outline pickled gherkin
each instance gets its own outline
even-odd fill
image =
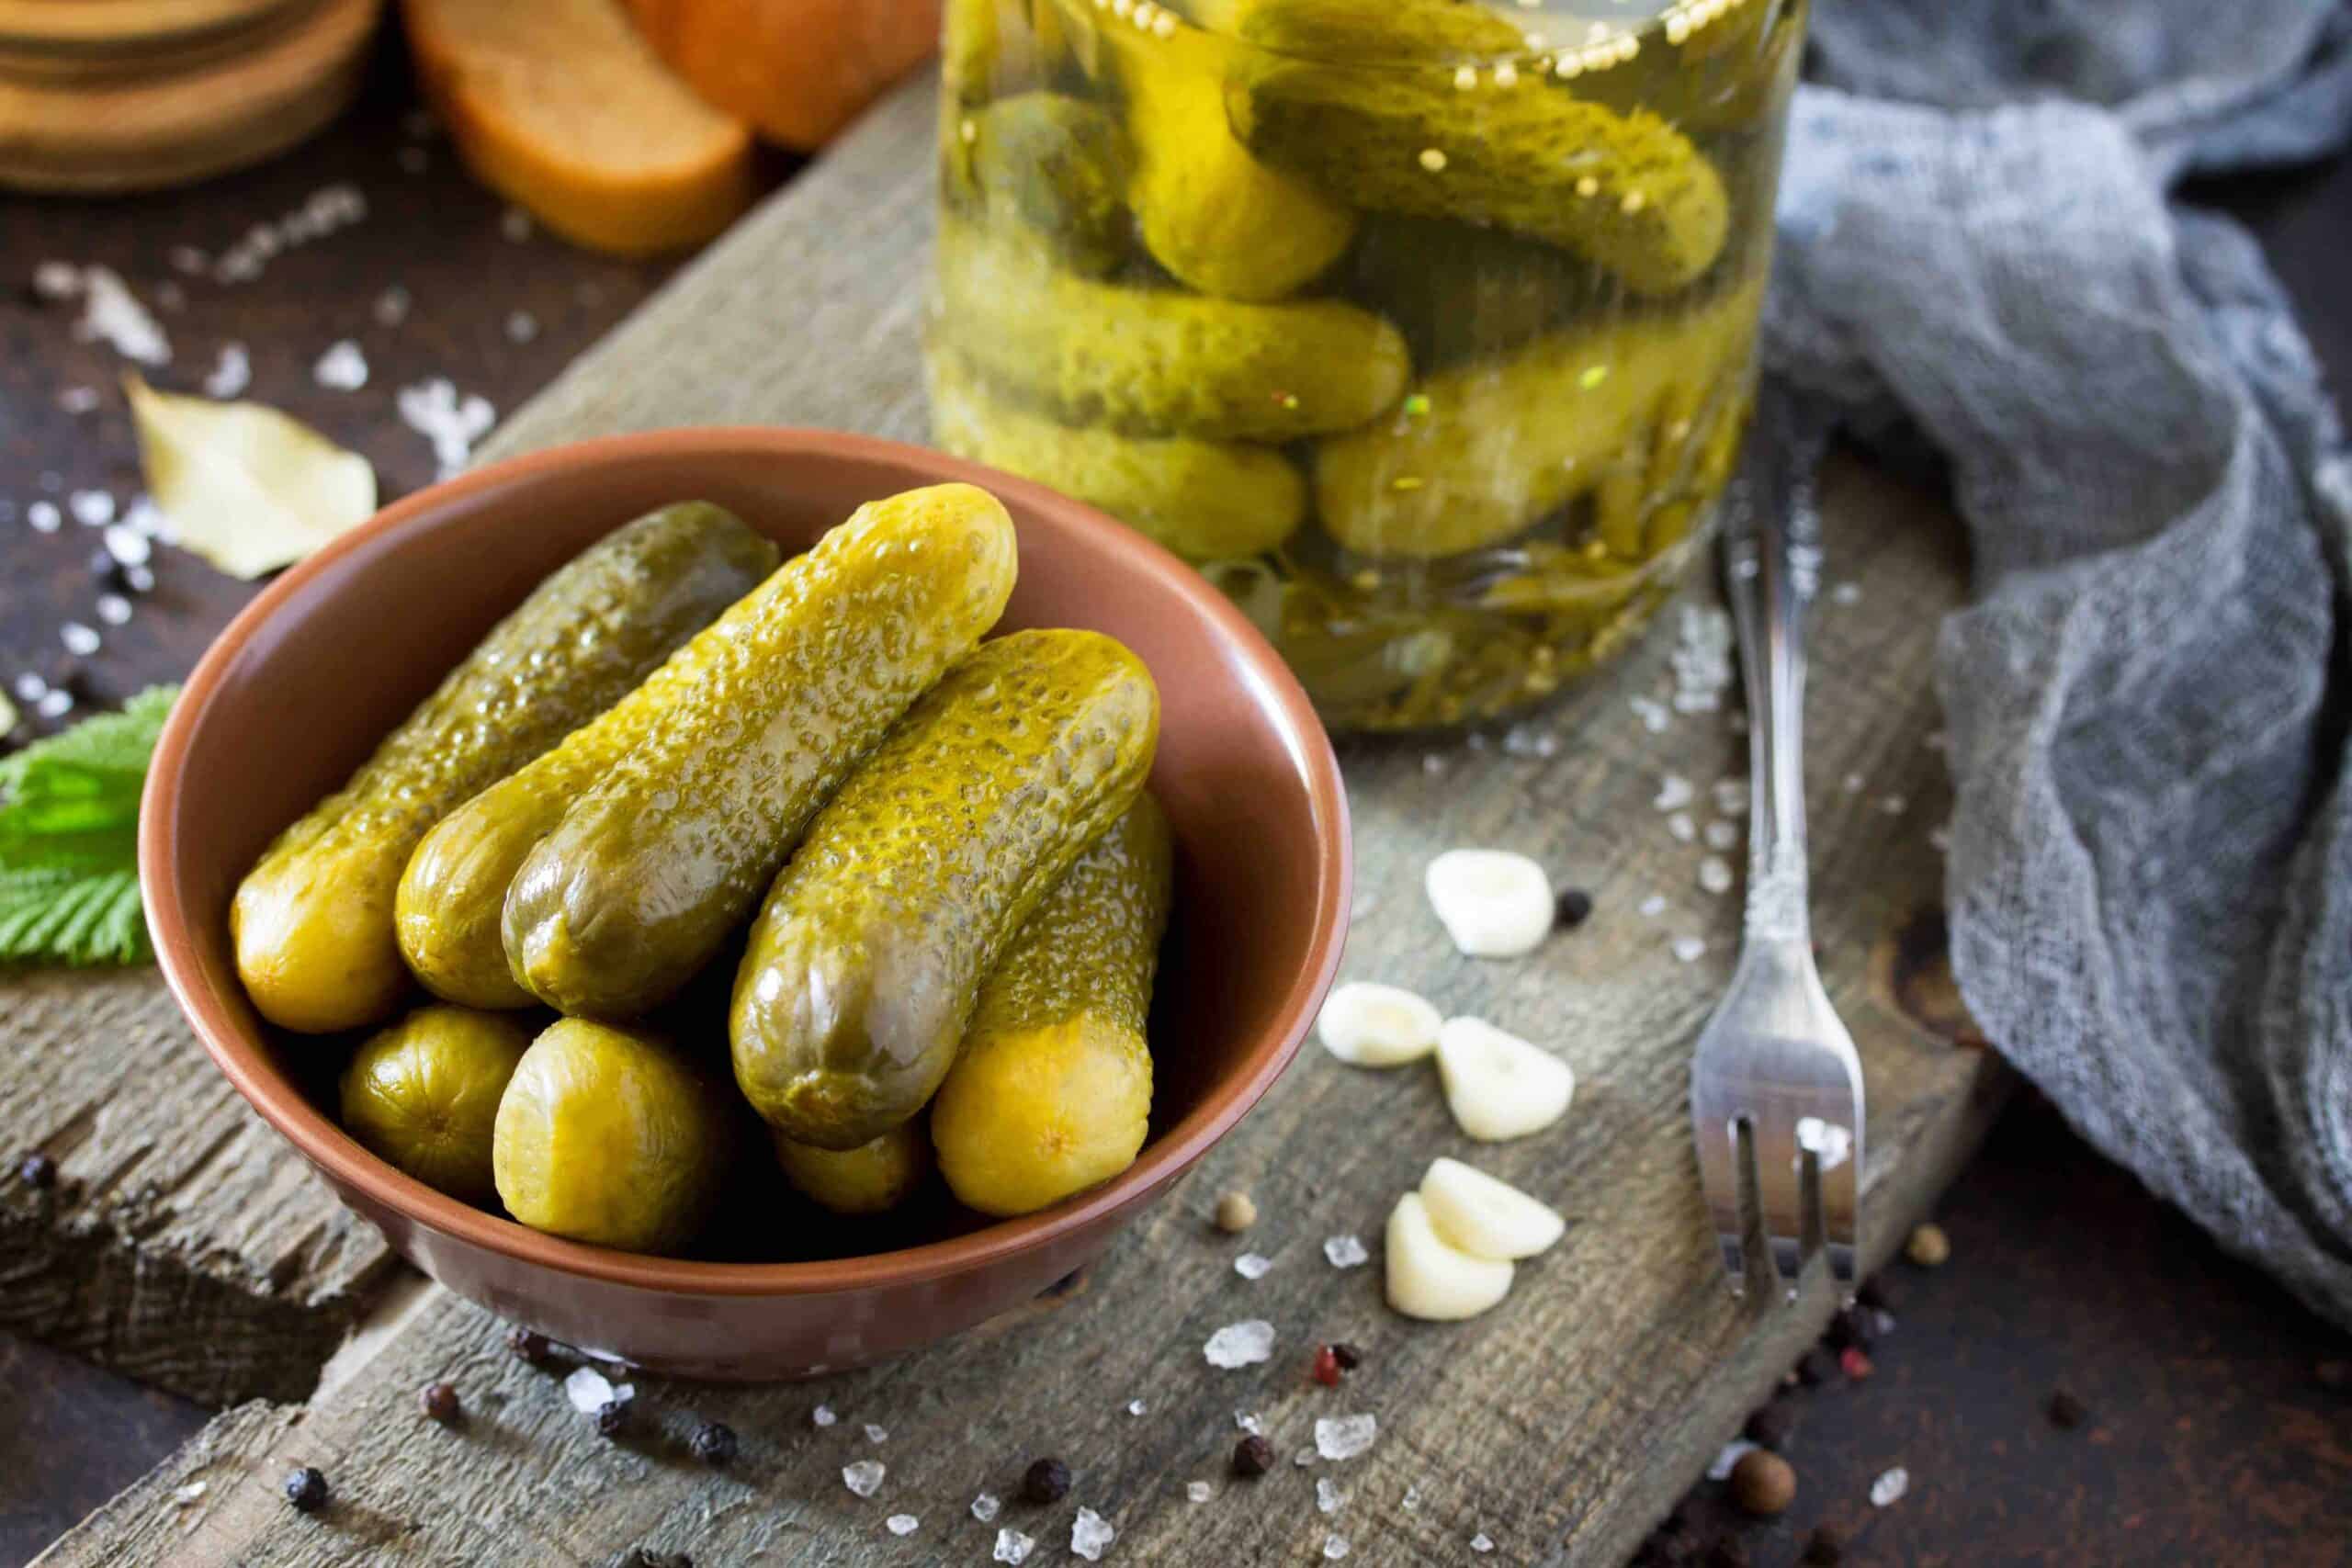
[[[729,1031],[737,1084],[756,1111],[787,1138],[830,1149],[854,1149],[910,1119],[928,1101],[953,1064],[984,979],[1069,864],[1125,810],[1140,791],[1156,750],[1159,700],[1150,674],[1130,650],[1098,632],[1032,629],[985,645],[959,663],[913,708],[820,814],[759,913],[735,985]]]
[[[944,1177],[961,1201],[986,1213],[1006,1215],[1035,1212],[1107,1179],[1132,1163],[1147,1134],[1152,1094],[1152,1063],[1146,1033],[1158,955],[1172,894],[1172,848],[1165,815],[1148,793],[1075,863],[1037,909],[984,985],[958,1057],[933,1104],[930,1131]]]
[[[1057,269],[1027,244],[968,230],[958,220],[944,219],[940,264],[940,311],[932,332],[943,349],[962,353],[982,374],[1067,423],[1095,424],[1127,434],[1276,441],[1349,429],[1375,417],[1400,397],[1411,367],[1403,339],[1385,321],[1353,306],[1327,299],[1255,306],[1181,292],[1091,281]]]
[[[492,1136],[496,1114],[506,1087],[534,1035],[528,1025],[509,1016],[438,1004],[419,1008],[363,1043],[341,1077],[339,1093],[341,1123],[359,1143],[405,1173],[444,1192],[472,1202],[493,1196]]]
[[[1011,519],[996,498],[970,485],[947,483],[869,502],[729,611],[681,652],[682,669],[662,675],[672,695],[644,720],[641,736],[523,860],[502,909],[505,950],[516,980],[564,1012],[610,1019],[638,1017],[672,995],[722,947],[832,791],[899,716],[995,623],[1013,587],[1016,547]]]
[[[975,111],[966,118],[972,197],[988,214],[1012,214],[1039,235],[1063,264],[1088,276],[1111,273],[1128,257],[1133,229],[1125,191],[1128,154],[1119,119],[1099,105],[1068,96],[1040,91],[1011,96]]]
[[[944,450],[1046,483],[1108,513],[1179,554],[1198,561],[1251,555],[1278,547],[1305,514],[1306,484],[1297,468],[1278,450],[1249,444],[1211,442],[1190,437],[1137,437],[1093,427],[1067,425],[1021,408],[982,385],[957,356],[940,353],[932,357],[930,376],[935,437]]]
[[[900,1204],[914,1191],[933,1167],[933,1155],[920,1118],[899,1125],[869,1142],[848,1150],[832,1150],[797,1142],[771,1131],[777,1163],[793,1188],[827,1210],[842,1215],[862,1216],[886,1213]]]
[[[315,1033],[360,1027],[389,1017],[413,985],[394,933],[395,890],[414,846],[445,813],[536,757],[616,701],[757,581],[775,560],[774,547],[718,507],[692,502],[665,508],[617,529],[548,578],[391,733],[342,788],[278,836],[239,886],[230,914],[239,975],[258,1010],[279,1027]]]
[[[1787,118],[1807,0],[1042,0],[1069,48],[1049,82],[1011,69],[964,79],[948,101],[971,140],[951,139],[930,334],[934,434],[942,443],[1091,501],[1183,554],[1267,632],[1336,729],[1408,729],[1476,723],[1537,703],[1629,648],[1706,545],[1746,428]],[[1069,177],[1052,141],[990,171],[996,190],[1051,190],[1054,202],[975,198],[969,164],[988,113],[1040,88],[1118,119],[1118,174]],[[1117,183],[1136,220],[1124,257],[1069,246],[1070,197]]]

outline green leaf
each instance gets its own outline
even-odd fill
[[[137,964],[152,956],[139,891],[136,863],[137,806],[153,746],[178,689],[160,686],[141,693],[118,713],[97,716],[0,761],[0,961]]]

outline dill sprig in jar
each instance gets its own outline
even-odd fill
[[[1541,699],[1626,646],[1699,556],[1746,426],[1785,118],[1804,19],[1800,0],[947,0],[939,254],[928,348],[934,434],[941,446],[1088,500],[1182,555],[1224,588],[1281,648],[1335,728],[1396,730],[1475,722]]]

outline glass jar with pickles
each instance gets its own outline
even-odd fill
[[[1245,607],[1283,651],[1335,728],[1397,730],[1474,722],[1540,699],[1627,645],[1701,551],[1746,424],[1786,110],[1802,37],[1805,0],[947,0],[939,252],[928,351],[934,436],[947,449],[1036,479],[1100,506],[1191,559]]]

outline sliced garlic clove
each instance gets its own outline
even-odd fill
[[[1512,1262],[1477,1258],[1448,1245],[1435,1231],[1419,1193],[1407,1192],[1399,1198],[1387,1222],[1385,1241],[1386,1298],[1391,1308],[1407,1316],[1430,1321],[1455,1321],[1474,1316],[1496,1305],[1509,1291],[1515,1270]]]
[[[1440,1028],[1436,1055],[1449,1107],[1464,1134],[1482,1141],[1504,1141],[1531,1134],[1558,1121],[1569,1107],[1575,1086],[1574,1073],[1565,1061],[1483,1021],[1465,1017],[1448,1020]]]
[[[1441,1156],[1433,1161],[1420,1183],[1419,1194],[1433,1229],[1446,1244],[1479,1258],[1504,1260],[1527,1258],[1546,1250],[1565,1234],[1565,1219],[1556,1212],[1523,1191],[1461,1162]]]
[[[1390,1067],[1419,1060],[1434,1050],[1442,1018],[1434,1006],[1418,995],[1399,987],[1371,982],[1350,982],[1333,989],[1317,1019],[1318,1036],[1328,1050],[1344,1063],[1371,1067]]]
[[[1494,850],[1461,849],[1442,852],[1430,862],[1424,875],[1427,897],[1452,940],[1462,953],[1476,957],[1511,957],[1524,954],[1538,946],[1555,922],[1555,903],[1548,877],[1541,866],[1524,855]]]

